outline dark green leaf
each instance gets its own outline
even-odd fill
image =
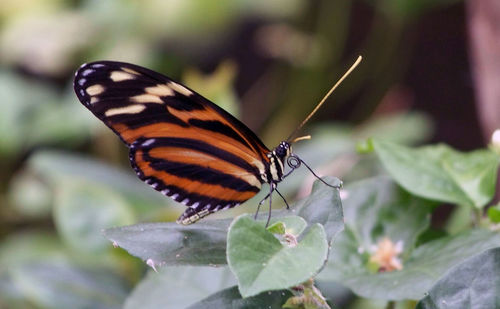
[[[428,146],[414,149],[392,143],[374,140],[373,145],[378,156],[388,171],[400,185],[413,194],[430,199],[462,205],[470,205],[480,209],[490,201],[494,194],[498,167],[500,159],[497,155],[488,150],[479,150],[468,153],[460,153],[445,145]]]
[[[187,308],[192,309],[241,309],[264,308],[280,308],[292,294],[288,290],[266,292],[250,297],[242,298],[236,286],[235,286],[214,294]]]
[[[156,265],[205,265],[214,264],[218,265],[226,263],[225,252],[226,248],[227,228],[230,222],[229,220],[205,220],[186,227],[173,223],[138,224],[131,226],[113,228],[105,231],[105,236],[110,240],[127,251],[131,254]],[[298,213],[311,224],[317,222],[325,224],[329,233],[330,239],[342,230],[343,226],[342,210],[338,190],[326,186],[321,183],[314,185],[313,193],[306,199],[296,205],[292,205],[290,210],[283,210],[273,211],[272,222],[281,220],[292,229],[290,232],[295,235],[300,234],[305,226],[303,220],[291,215]],[[259,218],[267,220],[267,214],[261,214]],[[337,179],[326,179],[332,183],[337,183]],[[265,221],[261,221],[262,228]]]
[[[243,215],[234,220],[229,229],[228,235],[227,256],[229,266],[238,279],[240,293],[245,297],[256,295],[264,291],[285,289],[299,284],[316,274],[326,261],[328,250],[328,245],[323,227],[319,224],[314,224],[296,246],[288,246],[281,244],[276,237],[265,229],[260,223],[255,221],[250,215]]]
[[[183,226],[176,223],[146,223],[129,226],[107,229],[103,234],[116,245],[123,248],[133,255],[139,257],[150,264],[157,265],[215,265],[226,264],[226,240],[227,228],[229,224],[229,220],[208,220],[187,226]]]
[[[427,296],[420,301],[416,308],[421,309],[434,309],[443,308],[463,309],[498,308],[500,305],[500,275],[500,248],[494,248],[486,251],[470,258],[449,270],[430,290]]]

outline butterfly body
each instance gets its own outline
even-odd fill
[[[249,128],[224,110],[195,92],[163,75],[139,66],[121,62],[101,61],[82,65],[75,75],[74,88],[80,101],[95,115],[116,133],[130,150],[129,155],[131,164],[139,178],[161,193],[172,198],[188,207],[176,222],[183,224],[190,224],[211,213],[236,206],[251,198],[259,192],[263,183],[271,184],[271,192],[286,175],[284,171],[285,160],[293,153],[290,144],[286,141],[281,142],[275,149],[269,150]]]

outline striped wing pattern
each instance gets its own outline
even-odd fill
[[[227,112],[195,92],[163,75],[136,65],[126,63],[107,61],[101,61],[82,65],[75,75],[74,88],[79,100],[94,114],[118,135],[130,150],[130,161],[139,178],[155,189],[188,207],[178,220],[179,223],[190,224],[211,213],[236,206],[252,197],[259,191],[269,172],[269,150],[251,130]]]

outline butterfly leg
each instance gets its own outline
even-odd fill
[[[272,194],[273,192],[276,188],[276,183],[272,182],[270,185],[269,202],[269,209],[267,221],[265,227],[267,228],[270,222],[271,217],[272,203]]]
[[[255,214],[254,217],[255,221],[257,218],[257,216],[261,206],[265,201],[266,200],[269,198],[271,193],[268,193],[259,203]]]
[[[286,205],[286,209],[290,209],[289,205],[286,200],[283,196],[277,189],[276,187],[275,190],[280,196],[282,198]]]

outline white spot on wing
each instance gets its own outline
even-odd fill
[[[136,114],[142,112],[142,111],[147,108],[143,105],[138,104],[132,105],[131,105],[123,107],[110,109],[105,112],[105,116],[109,117],[111,116],[123,114]]]
[[[194,203],[194,204],[190,206],[191,208],[195,209],[199,206],[199,202],[198,202]]]
[[[155,139],[153,138],[151,139],[149,139],[142,143],[142,147],[143,146],[145,147],[150,145],[155,142]]]
[[[172,82],[171,81],[168,85],[168,87],[169,87],[175,91],[186,96],[189,96],[193,94],[190,90],[179,84]]]
[[[110,79],[115,82],[118,82],[126,80],[135,79],[135,78],[134,74],[122,71],[112,71],[110,75]]]
[[[105,89],[103,86],[99,84],[95,84],[95,85],[90,86],[86,88],[86,90],[87,94],[91,96],[95,96],[101,94]]]
[[[86,69],[82,72],[82,76],[87,76],[93,73],[95,71],[92,69]]]
[[[80,78],[82,79],[79,79],[77,83],[78,83],[78,85],[82,86],[86,83],[86,79],[84,78]]]
[[[174,194],[170,197],[175,200],[179,197],[179,194],[175,193],[177,194]]]
[[[157,95],[149,94],[146,93],[146,94],[137,95],[130,98],[131,101],[139,103],[157,103],[161,104],[164,103],[162,99],[158,96]]]
[[[169,189],[165,189],[161,191],[162,194],[167,195],[168,194],[170,190]]]
[[[104,64],[100,64],[98,63],[96,64],[91,65],[92,68],[97,68],[95,69],[100,68],[106,66]]]
[[[180,202],[183,203],[181,204],[188,205],[186,204],[190,201],[188,200],[190,199],[186,198]]]

